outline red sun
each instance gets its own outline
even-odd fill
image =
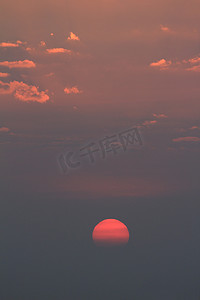
[[[105,219],[96,225],[93,231],[92,238],[96,245],[104,246],[108,246],[123,245],[127,243],[129,239],[129,232],[126,226],[121,222],[115,219]]]

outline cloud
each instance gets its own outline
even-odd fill
[[[73,108],[73,110],[79,110],[78,106],[74,105]]]
[[[27,47],[26,50],[27,51],[29,52],[33,50],[31,47]]]
[[[35,102],[44,103],[48,101],[49,99],[49,97],[46,92],[48,91],[41,91],[41,93],[38,89],[38,87],[26,84],[23,82],[13,81],[9,83],[5,83],[1,81],[0,82],[0,94],[13,94],[15,98],[21,101],[26,102]]]
[[[154,117],[159,119],[164,118],[169,118],[164,114],[158,114],[154,113],[153,115]]]
[[[199,131],[200,127],[196,126],[192,126],[192,127],[188,129],[193,130],[194,130],[198,129]]]
[[[173,63],[170,61],[168,61],[164,59],[162,59],[156,62],[152,62],[150,65],[151,67],[155,67],[160,69],[161,70],[165,70],[169,68],[169,66]]]
[[[5,48],[11,47],[9,48],[13,47],[11,48],[19,47],[20,44],[24,44],[22,43],[24,42],[18,41],[14,43],[10,42],[4,42],[0,43],[0,47]]]
[[[12,43],[2,42],[1,44],[0,42],[0,47],[4,48],[5,46],[5,48],[8,47],[19,47],[19,44]]]
[[[186,71],[200,72],[200,57],[198,56],[196,56],[196,57],[188,59],[189,60],[183,60],[182,62],[183,64],[187,64],[188,65],[186,69]]]
[[[157,123],[157,120],[152,120],[148,121],[149,120],[145,121],[141,124],[145,126],[153,125]]]
[[[40,45],[41,47],[45,47],[46,45],[45,41],[40,41]]]
[[[5,127],[0,127],[0,132],[9,132],[11,130],[9,128]]]
[[[1,81],[0,82],[0,94],[12,94],[14,90],[13,91],[12,84],[10,83],[5,83]]]
[[[4,66],[10,68],[10,69],[13,68],[32,68],[36,67],[36,65],[33,61],[27,60],[23,60],[25,61],[6,61],[0,62],[0,66]]]
[[[156,68],[160,70],[167,70],[169,69],[175,71],[187,71],[200,72],[200,56],[196,56],[196,57],[188,59],[185,59],[181,61],[176,61],[172,63],[172,61],[163,59],[159,60],[160,61],[150,63],[150,66]]]
[[[0,71],[0,77],[7,77],[11,74],[5,73],[1,73]]]
[[[49,77],[51,77],[55,74],[52,72],[49,73],[44,76]]]
[[[50,54],[61,53],[65,53],[72,54],[72,51],[64,48],[53,48],[51,49],[46,49],[46,51]]]
[[[175,138],[174,137],[173,142],[200,142],[200,138],[198,137],[194,137],[188,136],[190,137],[181,137]]]
[[[200,65],[196,65],[198,66],[194,66],[190,68],[185,69],[188,71],[200,72]]]
[[[72,32],[70,32],[70,37],[69,35],[68,40],[75,40],[80,41],[80,38]]]
[[[200,57],[198,56],[195,57],[187,60],[183,60],[184,65],[185,64],[189,64],[191,66],[186,68],[187,71],[200,72]]]
[[[83,92],[81,91],[75,86],[74,87],[68,88],[66,87],[64,90],[65,93],[68,94],[79,94]]]
[[[197,56],[197,57],[192,58],[188,60],[188,61],[192,64],[200,63],[200,57]]]
[[[165,32],[169,32],[171,30],[167,27],[162,25],[160,25],[160,29]]]

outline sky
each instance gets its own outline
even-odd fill
[[[88,300],[92,299],[103,300],[200,300],[200,262],[199,258],[200,244],[199,164],[200,144],[200,84],[200,38],[199,1],[127,0],[68,0],[20,1],[1,0],[0,55],[0,188],[1,283],[0,298],[4,300]],[[93,229],[100,221],[111,218],[119,220],[127,226],[130,236],[129,242],[123,247],[98,247],[92,240]],[[124,145],[126,133],[136,132],[136,138]],[[89,157],[88,144],[94,152]]]

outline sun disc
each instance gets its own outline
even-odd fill
[[[96,225],[93,231],[92,236],[94,243],[98,246],[111,246],[122,245],[127,244],[127,243],[129,239],[129,233],[128,229],[125,224],[124,225],[121,221],[114,219],[105,219]]]

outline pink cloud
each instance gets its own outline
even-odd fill
[[[0,94],[12,94],[14,90],[12,89],[12,85],[9,83],[5,83],[1,81],[0,82]]]
[[[70,37],[69,35],[68,40],[75,40],[80,41],[80,38],[72,32],[70,32]]]
[[[160,29],[165,32],[169,32],[171,30],[167,27],[162,25],[160,25]]]
[[[190,65],[190,66],[186,68],[186,71],[200,72],[200,57],[198,56],[195,57],[187,60],[183,60],[182,63]]]
[[[187,71],[200,72],[200,57],[198,56],[196,56],[196,57],[188,59],[185,59],[181,61],[177,61],[173,63],[170,60],[162,59],[156,62],[153,62],[149,65],[152,67],[156,68],[160,70],[167,70],[169,69],[175,71]]]
[[[64,90],[65,93],[68,94],[79,94],[83,92],[81,91],[75,86],[74,87],[68,88],[66,87]]]
[[[158,114],[154,113],[153,115],[154,117],[159,119],[164,118],[169,118],[164,114]]]
[[[191,64],[200,63],[200,57],[194,57],[196,58],[192,58],[188,60]]]
[[[50,49],[46,49],[46,50],[49,54],[64,53],[72,54],[72,51],[64,48],[54,48]]]
[[[40,45],[41,47],[45,47],[46,45],[45,41],[40,41]]]
[[[5,127],[0,127],[0,132],[9,132],[11,130],[9,128]]]
[[[142,125],[146,126],[153,125],[157,123],[157,120],[153,120],[149,121],[148,120],[144,122],[143,123]]]
[[[164,59],[162,59],[156,62],[152,62],[150,65],[151,67],[155,67],[160,69],[161,70],[165,70],[169,68],[169,66],[173,63],[170,61],[168,61]]]
[[[0,77],[7,77],[11,74],[5,73],[1,73],[0,71]]]
[[[189,128],[191,130],[200,129],[200,127],[196,126],[191,126],[193,127]]]
[[[4,48],[11,47],[19,47],[19,44],[17,43],[1,42],[3,43],[0,43],[0,47]]]
[[[200,138],[198,137],[194,137],[188,136],[190,137],[183,137],[175,138],[174,137],[173,142],[199,142],[200,140]]]
[[[10,69],[13,68],[32,68],[36,67],[35,63],[33,61],[27,60],[23,60],[25,61],[6,61],[0,62],[0,66],[4,66],[10,68]]]
[[[33,50],[31,47],[27,47],[26,50],[27,51],[29,52]]]
[[[55,74],[52,72],[49,73],[44,76],[49,77],[51,77]]]
[[[198,66],[193,66],[190,68],[185,69],[188,71],[200,72],[200,65],[196,65]]]
[[[13,48],[20,47],[18,46],[23,44],[23,42],[22,42],[18,40],[19,41],[14,42],[16,43],[10,42],[4,42],[0,43],[0,47],[5,48]]]
[[[44,103],[48,101],[49,100],[49,96],[47,95],[47,91],[41,91],[41,93],[38,89],[38,87],[26,84],[23,82],[13,81],[9,83],[5,83],[1,81],[0,82],[0,94],[13,94],[15,98],[21,101],[26,102],[35,102]]]

